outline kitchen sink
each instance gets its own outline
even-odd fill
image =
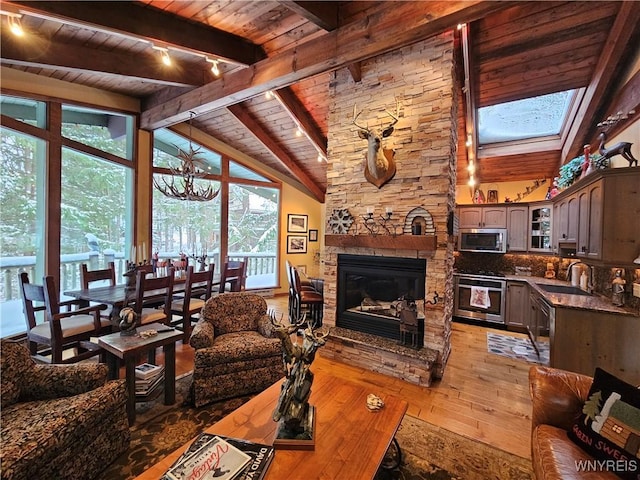
[[[591,296],[589,292],[585,291],[580,288],[576,286],[564,285],[542,284],[537,284],[537,286],[543,290],[547,292],[553,293],[570,294],[576,295]]]

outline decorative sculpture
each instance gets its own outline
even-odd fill
[[[274,335],[281,340],[283,349],[283,359],[286,375],[277,404],[272,416],[273,420],[279,422],[278,432],[273,444],[283,446],[295,446],[295,448],[313,447],[315,442],[314,431],[315,408],[308,403],[314,376],[310,369],[317,350],[325,344],[325,338],[329,332],[317,335],[310,322],[306,321],[306,316],[290,325],[286,326],[276,320],[274,312],[270,312],[271,322],[274,327]],[[291,335],[298,330],[302,330],[303,338],[301,343],[292,341]]]
[[[368,148],[366,156],[365,171],[365,177],[367,181],[379,188],[393,178],[396,172],[396,166],[394,158],[395,152],[393,149],[388,149],[382,148],[382,139],[390,136],[394,130],[394,126],[398,121],[399,103],[396,101],[396,113],[395,115],[386,110],[387,114],[393,118],[393,122],[379,132],[360,125],[356,123],[358,116],[363,112],[359,112],[356,116],[356,107],[354,104],[354,115],[353,124],[359,128],[358,135],[363,139],[368,140]]]
[[[638,166],[638,160],[633,157],[631,150],[632,143],[626,142],[620,142],[608,148],[605,148],[606,135],[604,131],[599,134],[600,144],[599,151],[602,156],[602,160],[609,160],[616,155],[620,155],[628,161],[630,168],[634,163],[634,166]]]

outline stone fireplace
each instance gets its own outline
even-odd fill
[[[343,242],[328,241],[333,232],[327,228],[321,259],[325,304],[324,323],[337,333],[321,351],[320,355],[429,386],[432,377],[441,377],[449,354],[453,296],[452,276],[454,244],[447,232],[447,219],[455,204],[455,184],[458,105],[454,79],[454,32],[448,32],[362,63],[362,80],[354,83],[347,68],[334,72],[329,88],[331,101],[329,114],[326,219],[336,210],[347,209],[354,220]],[[349,316],[342,313],[347,302],[343,288],[352,288],[348,281],[339,277],[339,262],[343,255],[368,257],[370,263],[383,263],[390,259],[420,261],[425,267],[417,286],[415,278],[393,288],[392,297],[406,289],[416,296],[419,314],[424,318],[423,348],[419,350],[399,345],[391,326],[380,327],[383,331],[371,333],[353,330]],[[357,128],[352,124],[355,105],[371,127],[385,124],[388,118],[385,110],[394,108],[399,101],[399,120],[392,135],[384,140],[384,148],[395,150],[396,175],[380,189],[365,180],[364,159],[367,144],[358,137]],[[413,235],[403,226],[416,209],[429,214],[433,220],[432,242],[407,242]],[[370,211],[376,220],[390,210],[392,215],[386,226],[391,225],[398,236],[381,233],[373,236],[362,222]],[[435,306],[423,300],[433,298],[435,291],[441,299]]]

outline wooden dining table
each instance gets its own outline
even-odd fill
[[[127,301],[126,294],[126,284],[118,284],[114,286],[104,286],[85,289],[63,291],[64,295],[80,300],[88,302],[99,303],[108,305],[112,307],[111,320],[114,325],[118,325],[119,321],[119,313]],[[181,277],[174,280],[173,294],[185,293],[185,277]],[[220,275],[214,275],[213,282],[213,291],[218,290],[214,287],[219,287],[220,283]],[[145,295],[156,296],[161,292],[154,290],[145,292]],[[227,282],[240,281],[237,276],[232,278],[226,278]]]

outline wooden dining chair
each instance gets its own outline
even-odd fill
[[[109,262],[107,269],[89,270],[87,264],[81,264],[81,269],[80,274],[81,284],[83,289],[89,289],[91,285],[96,282],[101,281],[101,285],[105,285],[116,286],[116,277],[115,262]]]
[[[188,343],[191,334],[192,326],[192,321],[197,321],[201,310],[205,303],[211,296],[215,264],[211,263],[206,271],[196,272],[193,266],[188,266],[186,276],[184,295],[180,296],[174,296],[171,306],[171,310],[172,316],[171,325],[180,325],[184,333],[184,344]],[[176,321],[172,318],[176,316],[180,317]]]
[[[143,325],[156,322],[163,323],[169,325],[171,320],[171,302],[173,297],[174,277],[174,270],[170,266],[167,276],[159,277],[149,277],[144,269],[137,272],[136,281],[136,287],[132,306],[138,317],[138,325]]]
[[[244,289],[244,284],[246,280],[246,269],[247,263],[243,261],[225,261],[221,274],[219,288],[219,293],[224,293],[225,291],[238,292]],[[227,284],[229,285],[227,290]]]
[[[322,325],[323,309],[323,304],[324,302],[323,295],[314,289],[307,289],[303,288],[297,268],[292,267],[292,272],[295,300],[295,319],[297,320],[301,318],[302,309],[306,308],[312,320],[314,329]]]
[[[294,323],[298,317],[299,313],[299,305],[297,304],[296,287],[293,271],[294,267],[287,259],[285,266],[289,288],[289,292],[288,309],[290,322]],[[315,291],[310,282],[306,282],[300,278],[300,290]]]
[[[27,338],[31,355],[41,361],[48,363],[74,363],[98,355],[104,360],[104,351],[95,343],[90,340],[94,337],[98,337],[104,329],[111,326],[107,319],[101,318],[100,313],[107,306],[102,304],[92,306],[72,309],[79,304],[77,300],[60,302],[59,293],[52,276],[44,276],[43,285],[38,285],[30,283],[27,272],[21,272],[20,277],[20,287],[27,329]],[[43,321],[38,321],[36,312],[43,312]],[[66,307],[69,311],[60,311]]]
[[[99,281],[100,282],[99,286],[116,286],[116,277],[115,262],[109,262],[106,269],[89,270],[87,264],[81,264],[80,277],[82,289],[90,289],[93,283],[94,287]],[[106,319],[110,319],[113,310],[112,306],[107,306],[107,308],[101,312],[101,316]],[[112,327],[111,325],[102,333],[110,333]],[[83,306],[87,306],[90,304],[86,304]]]

